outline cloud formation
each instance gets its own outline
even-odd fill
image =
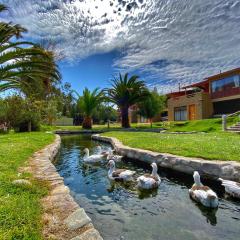
[[[151,0],[47,0],[43,1],[33,0],[3,0],[3,2],[11,8],[8,18],[21,24],[29,29],[29,36],[38,39],[49,37],[57,43],[57,48],[64,51],[68,61],[75,61],[97,53],[109,52],[117,49],[121,54],[113,63],[115,68],[130,71],[137,70],[145,74],[147,82],[151,85],[156,85],[165,92],[177,86],[179,82],[183,85],[201,80],[208,75],[240,66],[239,54],[240,50],[240,4],[239,0]]]

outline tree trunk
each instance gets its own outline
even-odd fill
[[[150,118],[150,125],[152,129],[152,118]]]
[[[130,128],[129,118],[128,111],[129,107],[127,106],[125,106],[121,108],[121,119],[122,127],[125,128]]]
[[[28,132],[31,132],[32,130],[32,124],[30,120],[28,123]]]
[[[90,116],[86,116],[85,118],[84,116],[84,119],[82,123],[82,128],[85,129],[92,129],[92,118]]]

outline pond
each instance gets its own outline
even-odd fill
[[[121,183],[111,184],[107,176],[106,162],[96,166],[91,166],[84,164],[82,160],[84,148],[89,147],[90,153],[95,152],[97,143],[91,140],[91,135],[72,135],[62,137],[62,145],[58,156],[55,161],[55,165],[59,173],[64,179],[65,184],[70,188],[72,196],[79,205],[84,208],[86,212],[92,220],[94,225],[99,231],[105,240],[158,240],[162,239],[175,240],[179,240],[212,239],[216,240],[218,239],[235,240],[239,239],[240,231],[240,202],[226,197],[220,184],[212,181],[203,181],[215,190],[220,198],[220,204],[218,210],[211,210],[200,206],[194,202],[189,198],[188,191],[193,182],[192,178],[193,177],[164,169],[159,169],[159,173],[162,179],[162,182],[158,190],[147,192],[141,192],[136,189],[136,182],[125,186]],[[136,177],[146,172],[151,172],[148,165],[125,159],[122,163],[117,163],[117,167],[122,168],[128,168],[137,172]],[[110,148],[110,146],[101,144],[105,149]]]

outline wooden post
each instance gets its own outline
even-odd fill
[[[226,131],[227,127],[227,115],[222,115],[222,130],[225,131]]]

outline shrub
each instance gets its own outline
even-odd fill
[[[0,123],[6,122],[8,126],[13,128],[17,132],[34,131],[39,130],[40,126],[41,115],[40,112],[41,107],[40,106],[41,102],[33,101],[28,99],[24,99],[20,96],[15,95],[13,96],[8,97],[5,99],[1,100],[0,119]]]

